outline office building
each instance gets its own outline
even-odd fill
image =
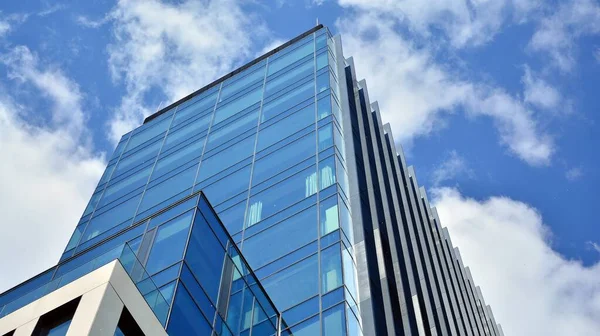
[[[272,51],[148,117],[141,126],[122,137],[57,266],[0,295],[0,334],[16,330],[14,335],[31,335],[30,330],[46,328],[111,335],[115,332],[127,335],[137,332],[176,335],[490,335],[503,334],[451,242],[402,153],[394,143],[389,125],[382,125],[378,104],[370,102],[365,81],[356,80],[352,58],[344,59],[340,36],[333,37],[321,24]],[[89,283],[102,283],[103,292],[97,294]],[[142,311],[149,309],[155,313],[151,323]]]

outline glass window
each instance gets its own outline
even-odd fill
[[[197,169],[196,164],[177,175],[162,182],[151,188],[146,190],[138,212],[139,213],[148,209],[153,206],[174,196],[187,189],[192,187],[193,182]]]
[[[263,108],[262,121],[266,121],[295,106],[308,99],[314,96],[315,93],[314,88],[314,80],[310,80],[294,88],[292,88],[284,94],[264,104]]]
[[[321,271],[322,293],[326,293],[342,285],[342,275],[341,254],[340,247],[339,243],[326,249],[321,252]]]
[[[244,218],[244,215],[246,207],[246,200],[232,207],[220,212],[219,217],[225,226],[232,235],[242,230]]]
[[[293,325],[302,320],[315,314],[319,313],[319,297],[317,296],[290,309],[286,311],[282,314],[284,322],[289,325]]]
[[[318,278],[318,258],[316,254],[275,274],[262,280],[263,285],[272,300],[277,308],[282,311],[297,304],[314,295],[318,294],[319,287]],[[290,291],[290,287],[295,290]]]
[[[148,167],[137,172],[107,187],[105,191],[101,201],[98,203],[98,207],[101,207],[143,186],[147,183],[149,175],[151,171],[152,167],[148,165]]]
[[[320,99],[319,98],[318,105],[318,114],[319,120],[324,118],[331,114],[331,96],[327,96]]]
[[[345,308],[345,304],[341,304],[337,306],[328,310],[323,313],[323,336],[344,336],[346,335]]]
[[[94,216],[88,225],[83,238],[82,242],[86,241],[132,218],[139,203],[141,193],[133,197],[114,207],[113,207],[102,213]]]
[[[286,54],[274,60],[269,59],[268,72],[268,76],[305,57],[314,52],[314,43],[311,37],[310,41],[301,46],[300,46]]]
[[[321,236],[324,236],[333,231],[339,228],[338,208],[337,203],[337,197],[332,197],[320,202],[320,222]]]
[[[317,189],[316,172],[313,166],[255,195],[251,197],[247,214],[246,219],[247,226],[254,225],[264,218],[276,213],[297,202],[316,193]]]
[[[283,119],[275,124],[261,130],[260,131],[258,136],[257,151],[264,149],[272,145],[302,129],[314,123],[315,121],[314,103],[304,108]]]
[[[188,235],[189,228],[191,223],[193,212],[187,214],[176,218],[158,227],[158,229],[145,268],[149,274],[153,274],[169,266],[182,259]]]
[[[206,119],[210,120],[211,113],[207,112],[212,111],[212,110],[216,101],[217,91],[202,99],[177,111],[174,118],[172,127],[173,127],[187,120],[193,116],[203,114],[201,113],[208,113],[208,118]],[[201,118],[204,120],[206,118]]]
[[[208,129],[209,124],[211,115],[209,114],[202,117],[196,119],[186,124],[182,127],[175,130],[172,129],[167,136],[165,143],[162,149],[163,153],[192,138],[196,136],[202,136],[203,132]]]
[[[167,329],[168,334],[172,336],[188,336],[192,335],[197,336],[211,335],[212,328],[193,301],[187,290],[182,286],[178,286]]]
[[[252,72],[246,75],[240,76],[241,74],[236,75],[234,82],[225,83],[221,90],[220,97],[219,101],[222,101],[232,96],[243,89],[248,87],[254,84],[264,81],[265,67],[261,67],[255,70],[251,68]]]
[[[322,34],[316,37],[316,45],[317,50],[318,50],[326,46],[327,44],[327,36],[326,34]]]
[[[123,173],[123,172],[128,171],[133,167],[148,163],[155,160],[158,153],[162,144],[162,139],[149,145],[126,157],[122,157],[119,162],[117,167],[115,170],[111,179],[116,177]]]
[[[257,87],[257,88],[235,100],[217,108],[213,124],[216,124],[261,101],[262,95],[262,86]]]
[[[201,138],[175,152],[171,152],[169,155],[160,157],[155,166],[152,175],[152,181],[170,172],[184,164],[189,162],[195,158],[199,161],[199,158],[202,154],[202,150],[204,143],[204,138]]]
[[[216,303],[222,274],[223,270],[225,251],[201,214],[199,212],[196,217],[185,259],[190,269],[202,286],[213,303]]]
[[[248,189],[250,180],[251,166],[249,165],[237,171],[214,183],[207,187],[203,188],[204,193],[211,204],[219,204],[225,200]]]
[[[259,110],[255,110],[236,120],[229,123],[225,126],[217,130],[211,130],[206,147],[207,152],[214,148],[231,140],[235,138],[236,136],[257,126],[258,114]]]
[[[200,167],[200,171],[196,183],[203,181],[207,178],[212,176],[220,172],[238,162],[252,155],[254,149],[255,137],[252,136],[242,140],[226,149],[225,149],[210,157],[202,160]]]
[[[326,71],[326,72],[319,74],[316,79],[317,90],[317,94],[325,91],[330,88],[329,77],[329,71]]]
[[[145,144],[149,140],[157,136],[166,130],[169,126],[171,122],[171,118],[164,118],[163,120],[151,122],[147,124],[145,129],[136,134],[132,136],[128,143],[126,152],[128,152],[132,149],[140,145]]]
[[[98,185],[100,185],[108,181],[116,165],[117,164],[113,163],[106,168],[99,182],[98,181]]]
[[[294,67],[283,74],[275,78],[268,78],[265,89],[265,98],[272,94],[281,90],[305,78],[314,73],[314,62],[313,58],[308,58],[307,60],[303,60],[303,63]]]
[[[243,254],[252,268],[257,269],[268,263],[301,247],[312,241],[317,239],[316,216],[316,208],[313,206],[259,233],[243,241]]]
[[[330,123],[318,129],[319,145],[319,151],[321,151],[332,146],[333,146],[333,141],[332,124]]]
[[[248,288],[244,288],[243,300],[242,309],[242,319],[241,330],[245,330],[250,328],[252,324],[252,317],[254,302],[254,297],[252,292]]]
[[[263,158],[255,162],[252,180],[252,184],[256,185],[294,165],[316,154],[314,132],[303,137]]]
[[[282,332],[283,335],[304,336],[312,336],[320,334],[320,325],[319,316],[316,316],[294,327],[290,328],[291,333]]]
[[[49,336],[65,336],[72,321],[71,319],[68,320],[52,328],[46,332],[42,332],[42,334],[40,335]]]
[[[343,249],[342,254],[343,269],[344,283],[355,300],[357,297],[356,276],[356,272],[355,268],[354,263],[347,249]]]
[[[319,162],[319,177],[320,191],[332,185],[336,182],[335,171],[335,160],[334,156],[330,156],[330,157]]]
[[[104,190],[100,190],[95,193],[92,196],[82,216],[85,216],[92,213],[96,206],[98,201],[102,195],[103,191]]]
[[[170,304],[172,298],[174,293],[176,281],[173,281],[159,288],[160,291],[165,300]]]
[[[328,59],[327,54],[326,52],[322,52],[317,55],[316,60],[317,66],[317,70],[319,70],[327,66],[328,64]]]
[[[348,208],[344,202],[340,199],[339,203],[341,204],[340,208],[341,224],[342,230],[348,238],[352,243],[354,242],[353,235],[353,229],[352,220],[349,209]]]

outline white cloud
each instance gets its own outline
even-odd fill
[[[405,143],[418,136],[427,135],[444,124],[444,115],[462,110],[469,116],[487,116],[492,118],[497,126],[501,142],[514,154],[531,165],[544,165],[549,163],[554,151],[553,141],[540,130],[535,117],[535,113],[518,98],[510,95],[503,89],[485,84],[462,79],[462,74],[452,70],[452,64],[438,63],[434,58],[431,48],[420,46],[404,38],[394,30],[395,21],[380,15],[369,13],[361,13],[340,19],[337,23],[342,36],[345,54],[354,56],[358,77],[365,73],[371,98],[380,100],[384,120],[392,125],[395,137],[400,142]]]
[[[41,17],[47,16],[54,13],[67,8],[68,7],[64,4],[55,4],[51,6],[50,6],[43,10],[37,13],[38,16],[43,16]]]
[[[542,54],[547,55],[554,66],[564,72],[572,71],[576,64],[576,56],[575,58],[576,47],[575,43],[580,36],[587,35],[596,34],[600,33],[600,5],[597,1],[591,0],[572,0],[563,2],[553,7],[554,10],[551,15],[545,17],[540,21],[536,30],[529,43],[529,48]]]
[[[595,251],[599,253],[600,253],[600,244],[591,241],[587,241],[586,244],[587,248]]]
[[[580,179],[583,175],[583,170],[579,167],[575,167],[568,169],[565,175],[566,179],[570,181],[575,181]]]
[[[596,60],[596,61],[600,63],[600,47],[596,47],[593,53],[593,55]]]
[[[469,178],[473,178],[475,174],[473,170],[469,167],[465,159],[454,150],[449,153],[444,161],[433,171],[432,176],[433,185],[437,186],[446,181],[455,179],[461,176],[465,176]]]
[[[523,0],[515,1],[507,0],[485,1],[466,1],[444,0],[427,1],[415,0],[400,0],[396,1],[382,0],[337,0],[343,6],[351,6],[361,11],[375,11],[395,18],[399,21],[406,24],[414,31],[424,36],[430,36],[432,30],[441,31],[454,47],[460,48],[470,46],[478,46],[490,41],[500,30],[505,25],[514,22],[523,22],[531,12],[540,7],[540,0]]]
[[[4,20],[0,20],[0,37],[4,36],[9,31],[11,27],[9,23],[10,22],[8,22]]]
[[[108,15],[100,19],[96,20],[90,18],[84,15],[79,15],[75,17],[75,19],[76,23],[84,27],[89,28],[98,28],[102,26],[110,21],[111,17],[109,16]]]
[[[24,119],[33,120],[39,118],[39,112],[29,109],[25,103],[19,105],[0,87],[0,155],[4,158],[0,167],[0,212],[2,216],[3,233],[0,237],[0,255],[13,257],[0,258],[0,269],[7,270],[0,278],[0,292],[23,281],[56,263],[74,228],[105,165],[103,157],[93,154],[87,134],[82,111],[82,96],[77,84],[70,80],[58,69],[45,65],[25,47],[17,47],[1,57],[0,62],[7,67],[10,83],[17,81],[21,92],[27,90],[46,99],[49,107],[52,121],[45,126],[34,125]]]
[[[522,81],[524,85],[524,96],[525,102],[529,103],[541,108],[548,109],[554,109],[558,107],[562,99],[561,95],[558,90],[539,77],[532,73],[529,67],[525,67],[525,72],[522,78]]]
[[[123,133],[138,125],[143,117],[154,112],[161,99],[171,102],[190,93],[231,70],[253,55],[253,47],[268,43],[264,24],[250,13],[242,11],[241,3],[235,0],[217,1],[196,1],[190,0],[175,4],[167,4],[157,1],[132,1],[119,1],[111,15],[114,21],[114,42],[109,48],[111,73],[116,81],[123,81],[126,87],[126,92],[122,101],[110,123],[112,140],[116,141]],[[150,107],[145,99],[151,91],[154,99]]]
[[[507,335],[541,336],[588,335],[597,334],[600,326],[600,263],[585,268],[580,261],[569,260],[552,250],[549,240],[550,232],[537,211],[529,205],[504,197],[492,197],[482,201],[466,198],[455,189],[443,188],[434,191],[434,202],[437,207],[442,224],[448,227],[454,244],[460,248],[465,265],[470,266],[475,282],[481,285],[486,302],[491,305],[497,322],[501,323]]]

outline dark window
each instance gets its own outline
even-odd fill
[[[144,336],[144,334],[139,326],[133,317],[128,310],[124,307],[122,312],[114,335],[117,336]]]
[[[31,336],[64,336],[67,332],[76,309],[81,298],[77,298],[41,316]]]

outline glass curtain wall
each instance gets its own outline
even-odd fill
[[[282,50],[189,99],[122,137],[63,255],[63,260],[118,233],[186,195],[203,190],[254,271],[295,335],[311,334],[315,330],[322,330],[323,335],[360,335],[351,217],[349,209],[347,180],[343,142],[344,132],[340,118],[339,90],[335,47],[327,29],[322,28]],[[169,228],[155,228],[155,251],[150,251],[147,258],[160,267],[166,266],[165,255],[178,252],[160,248],[178,237],[184,225],[173,222]],[[171,297],[174,289],[166,287],[164,297]]]

